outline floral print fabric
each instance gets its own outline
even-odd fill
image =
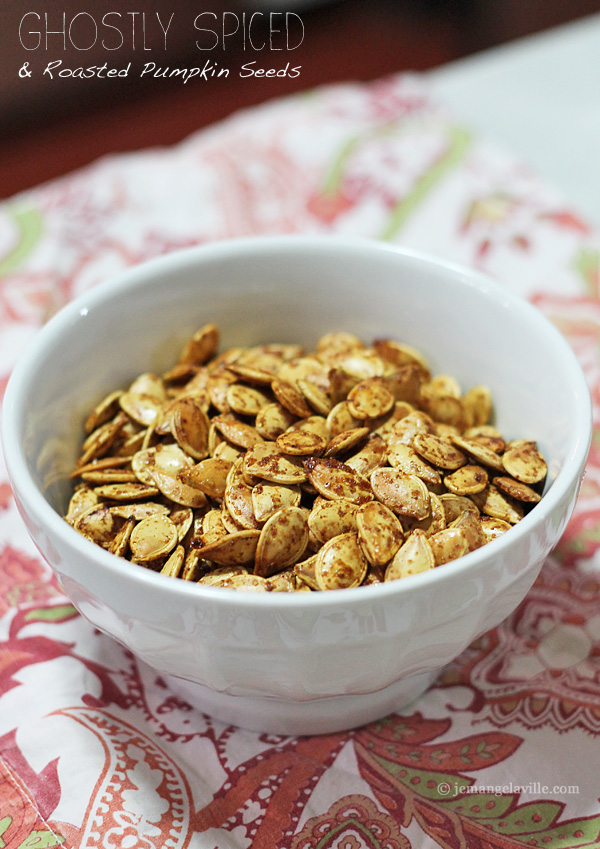
[[[160,676],[79,617],[36,552],[17,514],[0,458],[0,846],[228,849],[420,849],[432,847],[598,847],[600,838],[597,768],[600,752],[600,575],[596,553],[600,540],[600,454],[597,430],[580,499],[565,535],[524,602],[505,622],[480,638],[449,666],[411,709],[351,732],[318,737],[290,738],[250,732],[224,725],[171,693]],[[0,206],[0,395],[15,362],[43,322],[74,296],[127,266],[177,248],[242,235],[304,232],[385,239],[478,268],[534,302],[566,335],[583,366],[592,394],[596,427],[600,421],[600,258],[598,237],[561,196],[516,158],[458,125],[430,97],[419,79],[401,75],[366,85],[338,85],[267,104],[198,133],[175,148],[106,158],[86,169],[12,199]]]

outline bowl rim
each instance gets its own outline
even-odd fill
[[[2,439],[9,480],[43,525],[83,558],[94,560],[108,576],[164,592],[167,588],[184,599],[242,608],[266,608],[275,613],[282,609],[319,609],[323,606],[336,608],[400,596],[449,580],[465,578],[491,556],[486,545],[448,564],[451,568],[437,568],[402,580],[368,586],[310,594],[237,592],[171,578],[130,562],[124,570],[120,559],[80,535],[49,504],[29,472],[21,445],[18,423],[21,419],[30,376],[43,360],[43,352],[93,307],[124,291],[144,286],[148,270],[152,276],[205,261],[228,259],[235,255],[292,254],[299,250],[313,253],[339,251],[386,253],[419,263],[425,263],[492,297],[502,305],[521,312],[556,346],[570,371],[574,395],[573,416],[576,423],[562,467],[549,490],[531,512],[511,529],[511,533],[493,540],[495,554],[515,547],[521,538],[543,524],[583,470],[591,444],[592,426],[591,398],[581,367],[567,341],[543,314],[523,297],[512,292],[485,274],[429,253],[372,239],[319,235],[287,235],[234,238],[177,250],[130,267],[87,290],[64,306],[36,334],[14,367],[6,389],[2,413]]]

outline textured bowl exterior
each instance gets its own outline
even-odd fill
[[[524,597],[563,530],[574,506],[591,439],[590,398],[578,365],[565,341],[535,309],[478,275],[422,256],[369,242],[293,237],[233,241],[173,254],[134,269],[88,293],[61,312],[38,335],[9,382],[4,409],[3,437],[9,473],[17,501],[31,536],[81,614],[170,679],[176,688],[222,719],[248,727],[282,733],[322,733],[349,727],[380,717],[418,695],[439,671],[475,638],[504,619]],[[50,465],[59,481],[74,463],[86,410],[116,385],[124,385],[141,371],[167,369],[188,334],[208,320],[223,328],[223,346],[271,341],[298,341],[311,346],[322,333],[345,328],[367,340],[391,335],[421,348],[436,370],[456,375],[464,386],[488,383],[496,403],[498,426],[510,438],[535,437],[549,462],[549,485],[540,505],[506,536],[452,564],[391,584],[317,594],[251,594],[187,584],[123,562],[82,538],[59,517],[68,493],[60,484],[44,496],[40,479]]]

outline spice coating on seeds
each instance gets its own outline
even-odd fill
[[[174,579],[245,592],[322,592],[383,583],[440,568],[510,531],[540,500],[548,464],[534,440],[503,435],[495,428],[492,392],[484,385],[471,386],[464,394],[455,375],[432,374],[425,357],[413,347],[390,339],[378,339],[370,347],[352,333],[337,330],[321,337],[312,353],[295,344],[275,343],[218,351],[220,335],[215,324],[206,324],[188,340],[174,366],[160,375],[148,371],[102,398],[84,421],[81,453],[71,476],[75,488],[64,518],[78,533],[122,559]]]

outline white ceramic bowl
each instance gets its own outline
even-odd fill
[[[525,596],[572,512],[589,447],[591,428],[590,399],[580,368],[564,339],[534,308],[480,275],[418,254],[375,243],[322,238],[289,237],[231,241],[179,252],[134,268],[91,290],[54,317],[39,333],[13,373],[5,398],[3,436],[8,469],[20,511],[35,543],[56,572],[64,590],[84,616],[163,674],[196,705],[223,720],[258,730],[296,734],[329,732],[359,725],[399,708],[422,692],[440,670],[478,636],[504,619]],[[50,467],[63,476],[72,468],[82,436],[82,419],[94,403],[144,370],[164,370],[173,363],[185,338],[208,320],[221,326],[223,347],[279,340],[313,345],[319,336],[336,328],[355,332],[366,341],[387,336],[409,342],[425,353],[434,369],[458,376],[464,388],[483,382],[493,390],[498,428],[509,438],[536,438],[549,464],[547,491],[539,505],[507,534],[489,545],[432,572],[383,585],[311,594],[253,594],[213,588],[169,578],[121,560],[86,540],[59,517],[68,497],[66,487],[44,495],[40,478]]]

